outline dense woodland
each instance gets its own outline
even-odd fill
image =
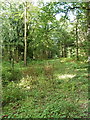
[[[2,47],[2,88],[3,92],[2,97],[2,117],[5,118],[89,118],[88,110],[88,80],[90,80],[90,6],[89,2],[48,2],[38,1],[36,5],[28,0],[23,2],[19,1],[13,2],[15,1],[7,1],[9,0],[1,2],[1,28],[2,28],[1,32],[2,40],[1,39]]]

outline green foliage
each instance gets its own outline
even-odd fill
[[[12,102],[13,102],[24,99],[25,98],[25,94],[23,90],[20,88],[18,88],[20,87],[13,82],[10,82],[7,86],[3,88],[3,97],[2,95],[3,99],[3,104],[2,102],[3,106]]]
[[[57,2],[53,3],[52,2],[45,4],[43,3],[42,7],[39,8],[28,2],[27,8],[28,6],[27,13],[27,59],[45,59],[59,57],[65,57],[69,56],[72,57],[76,55],[76,31],[75,33],[76,22],[72,23],[68,20],[66,19],[69,18],[69,15],[67,15],[67,10],[68,12],[69,7],[74,6],[71,2],[70,4]],[[4,12],[1,17],[2,23],[2,34],[1,32],[3,43],[3,52],[4,58],[9,59],[10,50],[11,51],[13,51],[15,61],[19,61],[23,56],[24,52],[23,36],[24,38],[24,25],[23,21],[24,9],[24,4],[19,2],[15,3],[12,2],[8,4],[8,2],[2,4],[2,9]],[[83,20],[82,21],[79,17],[78,28],[78,35],[80,40],[79,41],[78,47],[81,47],[80,51],[83,55],[83,57],[86,52],[87,45],[86,42],[86,29],[83,29],[83,25],[86,22],[84,10],[82,13],[79,9],[79,13],[76,14],[76,18],[78,16],[82,16],[83,18]],[[60,15],[60,20],[57,20],[57,15]],[[71,13],[72,11],[72,14],[75,14],[75,11],[70,10]],[[79,6],[81,6],[82,7],[83,6],[79,4]],[[86,24],[85,26],[84,28],[86,28]],[[77,4],[76,5],[78,6],[78,2]],[[85,33],[84,35],[82,34]],[[60,5],[60,9],[59,7]],[[8,11],[8,15],[7,13]]]
[[[77,112],[78,114],[78,107],[77,107],[72,103],[70,103],[66,101],[56,101],[52,104],[51,102],[51,104],[47,104],[47,108],[43,111],[42,116],[42,118],[68,118],[72,116],[72,117],[76,116],[74,114],[74,111],[76,113]]]
[[[2,2],[1,9],[1,20],[2,26],[1,24],[2,29],[1,33],[2,39],[2,52],[3,60],[9,61],[14,60],[14,67],[8,62],[3,62],[2,76],[3,90],[3,115],[9,118],[26,118],[30,117],[35,118],[62,118],[87,117],[87,105],[88,102],[87,97],[88,84],[87,75],[87,55],[86,53],[89,48],[89,45],[86,39],[89,41],[89,35],[87,35],[87,27],[86,20],[89,25],[89,17],[90,16],[86,17],[86,11],[82,9],[89,7],[87,3],[76,3],[56,2],[51,2],[47,3],[41,2],[36,7],[32,2],[27,2],[26,18],[26,38],[27,46],[26,44],[27,54],[27,66],[25,67],[23,66],[24,62],[22,62],[24,55],[24,49],[25,45],[23,39],[25,34],[24,32],[25,24],[23,20],[24,17],[25,3],[20,1],[12,1],[10,2],[6,1]],[[75,19],[72,21],[71,17],[73,14]],[[79,58],[78,62],[75,58]],[[20,104],[18,107],[18,103]],[[70,9],[75,8],[77,9]],[[88,8],[87,13],[88,15]]]
[[[3,83],[4,84],[7,82],[11,81],[15,81],[20,80],[22,76],[21,77],[21,72],[19,70],[15,69],[16,70],[9,69],[8,70],[2,71],[2,75]]]
[[[9,82],[9,84],[3,88],[3,115],[8,115],[7,119],[8,118],[35,118],[72,118],[87,117],[87,106],[88,100],[87,102],[88,94],[88,84],[86,67],[86,63],[85,63],[81,61],[76,61],[70,58],[66,59],[66,58],[62,59],[54,59],[45,61],[32,61],[28,63],[28,67],[22,67],[22,69],[25,74],[21,80],[17,83],[11,82]],[[54,76],[52,80],[52,77],[52,69],[53,70],[53,74]],[[51,74],[50,76],[49,76],[48,72],[49,73]],[[48,71],[49,68],[51,71]],[[19,102],[19,106],[17,105]],[[15,65],[18,66],[19,68],[19,65]],[[46,76],[45,74],[46,71]]]
[[[9,83],[11,81],[17,81],[21,79],[22,77],[22,72],[18,69],[20,68],[15,67],[13,70],[10,66],[10,63],[8,62],[3,62],[2,76],[2,84],[5,85]]]

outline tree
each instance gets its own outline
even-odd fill
[[[88,47],[88,83],[89,85],[88,89],[89,87],[88,92],[90,92],[90,1],[86,3],[86,7],[87,11],[86,13],[87,17],[87,33]],[[89,99],[90,99],[90,97],[88,95]],[[90,114],[90,110],[89,108],[89,112]],[[89,115],[89,117],[90,117],[90,116]]]
[[[69,51],[73,51],[77,58],[77,60],[79,56],[81,52],[82,53],[80,48],[79,48],[81,45],[86,47],[86,37],[85,39],[83,33],[86,34],[86,32],[82,27],[85,22],[85,11],[83,9],[83,5],[85,8],[85,3],[81,4],[82,3],[71,3],[67,4],[66,2],[54,2],[39,4],[42,5],[37,7],[30,3],[31,2],[20,3],[17,5],[13,2],[9,3],[8,2],[4,3],[2,8],[4,12],[2,16],[2,25],[3,31],[2,29],[3,43],[4,45],[3,50],[5,52],[4,57],[8,50],[8,58],[10,57],[10,59],[13,58],[9,56],[10,51],[14,59],[17,63],[22,55],[22,60],[24,60],[24,65],[26,65],[28,59],[45,59],[52,58],[56,56],[61,57],[68,57],[68,55]],[[78,20],[77,23],[72,24],[73,27],[69,28],[71,24],[69,18],[69,14],[73,9],[73,12],[79,11],[79,13],[75,14]],[[59,14],[60,16],[60,20],[57,20],[55,16]],[[79,15],[81,15],[84,17],[82,20]],[[84,47],[82,47],[82,48],[85,53]],[[77,29],[74,32],[73,29]],[[76,48],[76,52],[75,54],[75,50]],[[75,48],[74,49],[74,50],[71,49]]]
[[[25,45],[24,52],[24,64],[26,67],[27,62],[26,58],[27,60],[27,35],[26,37],[27,31],[27,2],[25,2],[25,7],[24,20],[24,41]]]

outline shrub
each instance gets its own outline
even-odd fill
[[[3,69],[2,72],[2,84],[4,85],[8,84],[8,82],[12,81],[16,81],[21,79],[22,75],[19,69],[16,69],[16,68],[13,70],[10,68],[6,69]]]
[[[3,93],[2,98],[3,96],[2,104],[5,105],[11,102],[15,102],[15,101],[24,99],[25,98],[25,94],[23,90],[22,89],[18,87],[19,86],[15,84],[17,83],[11,82],[7,85],[7,86],[3,88]]]

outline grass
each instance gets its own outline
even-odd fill
[[[22,79],[16,82],[12,82],[8,83],[8,85],[3,88],[4,93],[3,95],[3,99],[6,103],[3,107],[3,117],[10,118],[60,118],[87,118],[88,106],[88,88],[87,69],[87,65],[85,62],[79,61],[75,61],[71,59],[66,59],[62,58],[64,59],[58,59],[39,61],[31,61],[31,62],[30,64],[29,62],[27,67],[23,67],[23,63],[15,64],[15,67],[19,68],[22,73]]]

